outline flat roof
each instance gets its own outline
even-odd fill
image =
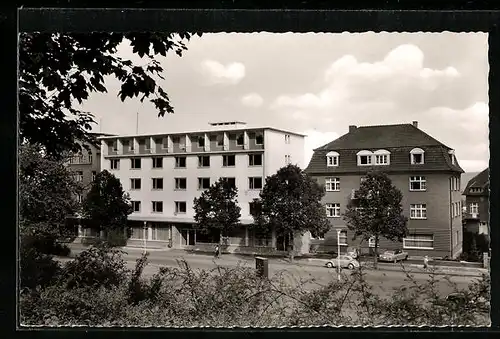
[[[155,133],[151,134],[139,134],[119,135],[98,137],[97,139],[101,140],[121,138],[153,137],[157,136],[172,135],[197,134],[207,133],[228,132],[232,132],[250,130],[271,130],[289,134],[305,137],[307,137],[307,135],[281,129],[272,127],[241,127],[237,128],[221,129],[200,130],[196,131],[176,132]]]

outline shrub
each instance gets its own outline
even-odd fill
[[[82,252],[73,260],[66,263],[62,270],[59,282],[69,289],[83,287],[87,286],[92,287],[104,286],[103,287],[117,286],[121,284],[127,276],[128,272],[125,262],[121,256],[122,251],[111,249],[106,244],[99,246],[93,246],[87,250]]]
[[[112,229],[114,230],[109,230],[106,235],[106,240],[107,244],[111,247],[121,247],[126,246],[128,238],[124,233],[122,229],[118,230]]]

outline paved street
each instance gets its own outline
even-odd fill
[[[231,255],[224,255],[216,261],[211,255],[192,254],[176,250],[168,251],[149,251],[149,264],[144,273],[147,277],[153,275],[160,266],[178,267],[178,259],[185,259],[193,270],[215,268],[216,264],[223,267],[234,267],[238,265],[245,267],[255,267],[254,259],[250,257],[238,257]],[[299,261],[292,264],[282,259],[270,259],[269,264],[269,271],[270,277],[286,270],[287,280],[291,282],[301,279],[314,279],[314,281],[306,285],[311,287],[317,284],[325,284],[337,277],[335,269],[329,269],[323,266],[325,262],[320,260],[306,264]],[[393,270],[386,270],[382,268],[377,271],[369,269],[366,270],[366,278],[380,296],[389,294],[396,288],[410,284],[404,272]],[[449,276],[450,281],[455,282],[460,289],[466,289],[471,282],[479,278],[472,276]],[[126,249],[125,259],[131,268],[134,264],[136,259],[142,255],[142,249]],[[420,268],[413,268],[406,269],[411,272],[416,281],[422,283],[429,279],[429,274],[421,271]],[[453,287],[446,282],[443,275],[439,275],[440,281],[438,286],[441,293],[446,294],[453,292]],[[72,244],[72,255],[76,255],[85,248],[80,245]],[[343,272],[349,274],[348,269]]]

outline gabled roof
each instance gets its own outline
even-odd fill
[[[451,148],[443,144],[418,128],[411,124],[397,124],[393,125],[361,126],[331,142],[314,150],[330,150],[335,151],[343,149],[359,149],[390,148],[407,146],[408,147],[435,146],[441,146],[451,150]]]
[[[464,190],[463,195],[476,195],[474,194],[481,195],[488,194],[489,188],[489,168],[487,168],[481,172],[474,177],[468,182],[466,187]],[[482,188],[484,192],[480,193],[471,193],[469,189],[473,187]]]

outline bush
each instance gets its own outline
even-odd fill
[[[100,246],[94,246],[87,250],[82,252],[73,260],[66,263],[62,270],[59,282],[67,288],[92,287],[105,287],[118,286],[126,279],[128,272],[125,261],[121,257],[121,251],[112,249],[105,245]]]
[[[126,246],[128,238],[124,233],[123,230],[111,230],[107,232],[106,237],[106,241],[109,246],[114,247],[121,247]]]
[[[387,297],[378,297],[367,282],[363,268],[344,275],[341,283],[334,279],[324,286],[319,285],[312,279],[297,278],[285,270],[268,279],[257,277],[253,268],[243,267],[216,267],[211,270],[192,270],[185,261],[180,261],[178,268],[162,267],[150,280],[141,277],[147,262],[146,255],[137,260],[135,270],[130,271],[126,269],[118,251],[106,247],[89,249],[81,254],[72,262],[66,264],[59,280],[51,285],[21,295],[21,319],[24,324],[37,325],[162,326],[176,327],[209,326],[213,327],[242,326],[256,327],[342,325],[365,325],[376,326],[399,325],[403,326],[428,325],[489,325],[489,308],[490,281],[487,275],[462,291],[458,290],[452,281],[447,281],[461,296],[460,301],[448,299],[438,293],[436,274],[431,271],[429,280],[425,282],[417,281],[408,273],[408,284]]]

